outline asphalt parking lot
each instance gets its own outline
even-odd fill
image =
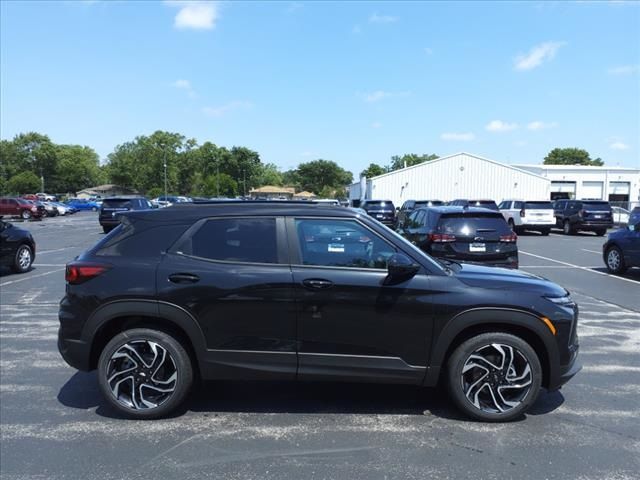
[[[526,478],[623,479],[640,478],[640,268],[620,278],[606,274],[600,251],[604,238],[588,234],[574,236],[525,234],[519,238],[521,268],[558,282],[570,290],[581,309],[579,331],[583,371],[559,392],[543,393],[526,419],[508,424],[481,424],[461,417],[441,392],[410,387],[365,385],[244,383],[219,382],[204,385],[192,398],[185,413],[169,419],[143,422],[119,419],[102,401],[94,373],[80,373],[67,366],[57,353],[57,303],[64,294],[64,264],[103,236],[95,213],[88,213],[26,224],[35,237],[39,251],[32,272],[13,276],[4,271],[0,277],[0,478],[11,479],[59,478],[106,479],[116,478],[325,479]]]

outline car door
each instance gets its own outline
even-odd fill
[[[223,378],[294,379],[297,367],[296,350],[296,315],[291,270],[289,265],[283,219],[274,217],[227,217],[223,218],[202,219],[189,228],[163,258],[157,270],[158,300],[187,311],[198,323],[205,337],[207,349],[205,363],[209,369],[208,377]]]
[[[424,376],[429,350],[432,322],[428,275],[423,271],[410,279],[397,284],[388,284],[387,259],[400,250],[381,234],[357,219],[337,218],[310,218],[300,217],[287,219],[289,242],[292,247],[292,269],[296,295],[298,319],[298,378],[303,379],[337,379],[411,383],[420,383]]]

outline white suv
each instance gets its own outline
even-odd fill
[[[505,219],[513,231],[517,233],[524,230],[533,230],[538,231],[543,235],[548,235],[551,229],[555,224],[553,205],[551,201],[533,201],[511,200],[504,200],[498,206]]]

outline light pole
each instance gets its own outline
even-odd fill
[[[163,154],[164,174],[164,193],[165,201],[167,201],[167,169],[166,152],[166,148],[163,148]]]
[[[216,160],[216,194],[217,198],[220,198],[219,187],[219,160]]]

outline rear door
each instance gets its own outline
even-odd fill
[[[193,225],[164,257],[157,271],[158,296],[161,301],[176,305],[190,313],[197,321],[205,336],[207,347],[206,357],[207,377],[219,378],[295,379],[297,365],[296,352],[296,318],[291,269],[288,263],[287,241],[284,232],[284,219],[275,217],[227,217],[203,219]]]

